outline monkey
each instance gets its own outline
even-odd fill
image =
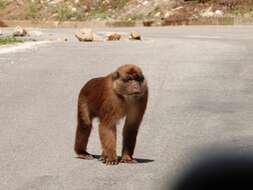
[[[123,139],[122,154],[120,162],[123,163],[137,163],[137,160],[133,158],[133,155],[136,143],[137,133],[147,106],[148,96],[148,85],[141,69],[137,66],[133,64],[127,64],[121,66],[115,71],[105,76],[91,79],[84,85],[79,94],[78,102],[77,125],[75,140],[75,151],[78,157],[84,159],[94,159],[94,156],[87,152],[87,146],[92,127],[92,120],[97,117],[99,120],[99,136],[102,149],[102,153],[99,160],[100,160],[107,165],[115,165],[119,163],[116,151],[116,126],[120,119],[125,118],[125,123],[123,129]]]

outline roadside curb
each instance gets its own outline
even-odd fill
[[[3,27],[15,27],[18,25],[22,27],[36,27],[55,28],[76,28],[89,27],[94,28],[113,27],[132,27],[143,26],[142,21],[67,21],[63,22],[55,21],[35,22],[28,20],[2,20],[3,25],[2,26]]]
[[[191,21],[193,22],[189,24],[192,25],[253,25],[253,18],[234,17],[233,17],[218,17],[214,18],[201,18],[196,21]]]
[[[55,21],[35,22],[28,20],[1,20],[0,27],[15,27],[18,25],[22,27],[34,27],[57,28],[81,28],[85,27],[94,28],[117,27],[131,27],[154,26],[160,26],[183,25],[253,25],[253,18],[233,17],[205,17],[207,18],[202,17],[195,20],[172,20],[166,19],[162,20],[158,19],[158,20],[135,21],[122,21],[118,20],[110,21],[67,21],[63,22]],[[145,23],[150,23],[148,25]]]

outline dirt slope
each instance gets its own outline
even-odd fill
[[[25,20],[32,20],[36,22],[48,20],[64,21],[68,20],[72,21],[93,20],[143,20],[147,19],[166,20],[170,22],[176,20],[185,21],[186,25],[188,20],[193,20],[202,17],[212,17],[223,16],[238,17],[236,16],[245,17],[253,17],[253,0],[99,0],[101,1],[93,0],[0,0],[0,19]]]

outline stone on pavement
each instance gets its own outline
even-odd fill
[[[122,34],[117,33],[113,32],[115,33],[111,33],[107,36],[107,40],[110,41],[116,41],[120,40],[122,36],[120,35]]]
[[[134,31],[130,33],[130,35],[129,39],[136,40],[141,40],[141,36],[139,32]]]
[[[82,29],[75,33],[75,37],[80,41],[82,41],[89,42],[94,41],[94,34],[92,30],[91,29],[87,29],[86,28]]]
[[[19,26],[17,26],[14,31],[13,34],[13,36],[18,37],[23,37],[28,35],[28,34],[27,30]]]

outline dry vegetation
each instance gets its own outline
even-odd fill
[[[27,20],[32,20],[36,22],[51,20],[61,21],[60,22],[69,20],[72,21],[80,21],[94,19],[99,20],[103,19],[116,20],[137,20],[154,19],[186,20],[198,18],[207,9],[210,11],[220,10],[227,16],[238,16],[253,17],[253,0],[0,0],[0,19]],[[0,22],[0,26],[4,24]]]

